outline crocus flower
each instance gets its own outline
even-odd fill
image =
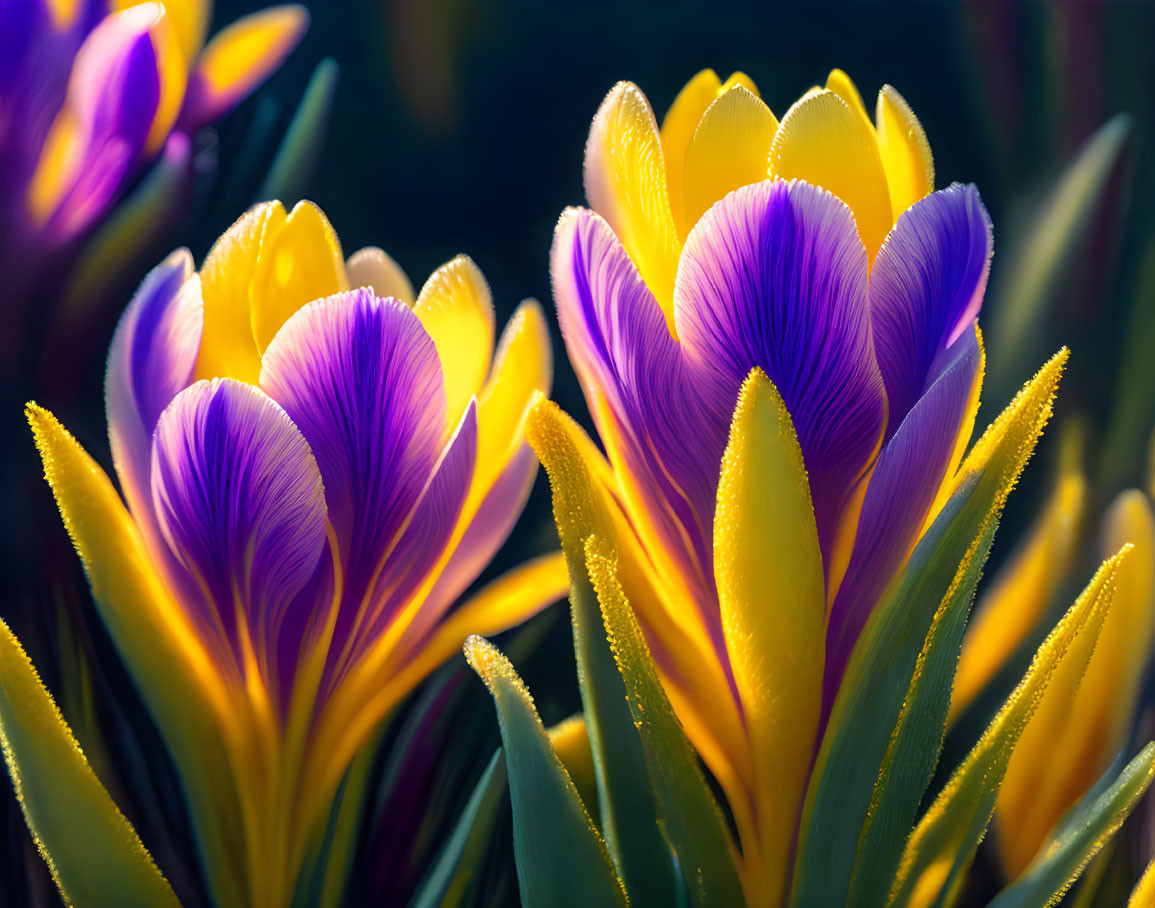
[[[512,572],[458,607],[454,605],[508,535],[527,497],[537,463],[523,436],[530,399],[551,384],[548,340],[539,306],[529,300],[514,314],[494,352],[494,317],[488,287],[473,261],[459,256],[433,274],[416,297],[403,273],[380,249],[362,249],[346,262],[326,217],[309,202],[287,212],[275,201],[255,207],[221,237],[197,272],[187,251],[178,251],[148,275],[123,317],[110,347],[106,385],[109,436],[125,507],[100,469],[48,412],[32,404],[27,411],[61,513],[83,560],[103,616],[172,752],[181,775],[214,894],[220,904],[287,905],[307,852],[318,845],[338,786],[351,762],[400,700],[477,627],[508,628],[563,594],[567,578],[558,556],[545,556]]]
[[[615,87],[595,119],[586,158],[586,191],[595,210],[570,209],[557,226],[552,256],[553,284],[563,336],[608,456],[606,487],[620,512],[618,529],[641,567],[623,578],[670,698],[692,742],[725,790],[741,839],[747,893],[753,904],[780,900],[814,748],[855,643],[874,606],[950,493],[974,422],[984,358],[976,323],[992,254],[992,227],[975,187],[956,185],[928,195],[931,165],[921,131],[903,130],[907,161],[920,159],[921,181],[901,181],[883,164],[891,112],[910,112],[884,89],[878,131],[870,127],[855,93],[835,73],[832,90],[809,92],[777,123],[753,93],[740,86],[722,92],[702,116],[686,154],[678,194],[671,150],[688,93],[717,79],[701,75],[677,101],[659,134],[640,93],[631,86]],[[758,513],[757,502],[723,501],[724,453],[740,439],[739,392],[754,369],[768,376],[795,428],[809,488],[797,513]],[[734,651],[735,612],[749,606],[760,577],[766,589],[791,590],[791,601],[758,603],[758,608],[787,608],[780,652],[765,657]],[[767,131],[757,148],[718,140],[707,173],[733,175],[723,183],[695,182],[695,147],[710,134],[714,114],[735,129],[727,104],[759,112]],[[748,534],[774,537],[791,556],[767,565],[736,564],[731,556]],[[748,685],[759,657],[780,663],[774,671],[791,692],[766,705]],[[773,713],[772,730],[751,730],[751,710]],[[686,215],[680,226],[670,201],[681,195]],[[759,733],[791,744],[761,747]]]
[[[279,6],[242,18],[205,43],[212,4],[206,0],[177,0],[136,4],[96,0],[57,3],[44,0],[0,4],[0,193],[6,201],[0,216],[0,264],[10,282],[33,273],[35,265],[98,222],[146,166],[162,154],[164,166],[179,169],[190,165],[190,133],[228,112],[270,73],[299,40],[308,21],[302,6]]]

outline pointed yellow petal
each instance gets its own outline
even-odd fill
[[[854,215],[860,233],[871,262],[893,224],[888,188],[874,132],[868,121],[851,110],[837,94],[826,89],[804,95],[783,117],[772,146],[770,157],[770,171],[773,176],[788,179],[797,178],[826,189],[846,203]]]
[[[853,81],[843,70],[836,68],[829,73],[825,88],[835,93],[846,104],[849,109],[869,122],[869,118],[861,95]]]
[[[352,254],[345,263],[347,278],[350,287],[368,287],[379,297],[393,297],[411,307],[415,304],[416,296],[413,286],[405,272],[395,260],[381,249],[376,247],[365,247]]]
[[[711,104],[703,116],[686,153],[684,177],[684,223],[691,227],[716,202],[736,188],[768,178],[770,149],[778,126],[777,120],[763,101],[743,87],[737,86],[723,94]]]
[[[211,8],[207,0],[164,0],[165,12],[171,22],[184,61],[191,61],[196,57],[204,43]],[[116,10],[125,9],[138,4],[141,0],[115,0],[111,7]]]
[[[718,95],[725,93],[735,87],[740,86],[760,98],[760,93],[752,79],[742,71],[734,71],[721,86],[718,91]]]
[[[536,300],[526,300],[520,305],[503,330],[488,378],[478,395],[478,453],[471,495],[479,503],[525,438],[525,420],[536,394],[548,395],[552,384],[552,361],[548,327],[540,305]]]
[[[1078,542],[1086,495],[1086,481],[1081,469],[1072,469],[1060,476],[1048,504],[1009,562],[1003,566],[981,597],[966,633],[952,695],[951,719],[956,718],[1003,666],[1037,624],[1066,579],[1061,566],[1070,563]]]
[[[1072,708],[1078,698],[1092,655],[1103,641],[1103,633],[1118,604],[1117,583],[1120,572],[1136,558],[1127,546],[1103,565],[1112,578],[1104,587],[1107,608],[1096,633],[1081,633],[1056,668],[1052,678],[1025,728],[1010,760],[997,802],[998,851],[1006,877],[1013,880],[1025,869],[1046,839],[1049,831],[1067,809],[1095,783],[1106,766],[1097,767],[1084,786],[1072,769],[1070,756],[1079,754],[1086,744],[1100,742],[1075,737],[1076,732],[1097,730],[1080,728],[1072,721]]]
[[[577,714],[547,729],[547,734],[555,752],[573,781],[583,802],[592,812],[598,804],[595,771],[587,726],[583,715]]]
[[[934,190],[934,167],[930,146],[921,124],[903,97],[892,86],[886,85],[879,91],[875,119],[878,146],[886,174],[892,209],[896,220],[909,207]]]
[[[825,626],[824,572],[808,481],[793,423],[777,390],[761,370],[753,370],[741,389],[721,470],[714,527],[715,571],[727,648],[746,723],[752,760],[758,771],[754,789],[757,808],[762,886],[755,901],[777,905],[782,899],[798,816],[805,792],[821,708]],[[744,853],[754,843],[743,842]]]
[[[194,374],[196,379],[228,377],[254,384],[259,381],[260,358],[254,338],[250,308],[250,291],[256,275],[263,234],[267,225],[273,234],[286,220],[285,210],[278,201],[258,204],[244,214],[215,243],[201,267],[204,324],[201,345]]]
[[[164,13],[150,30],[150,37],[154,46],[157,65],[159,86],[158,104],[145,145],[145,151],[150,155],[155,154],[164,144],[178,117],[185,94],[188,77],[189,56],[182,50],[180,36],[174,26],[170,4],[165,2]]]
[[[702,116],[721,91],[721,83],[716,73],[710,68],[701,71],[682,88],[663,119],[660,131],[660,139],[665,165],[670,209],[673,215],[679,236],[684,240],[693,225],[686,220],[684,202],[684,179],[686,154]]]
[[[175,895],[134,830],[96,776],[59,711],[19,643],[4,622],[0,620],[0,743],[25,819],[67,905],[106,906],[125,904],[180,906]]]
[[[670,331],[674,333],[673,288],[681,246],[670,207],[663,153],[654,116],[646,98],[633,83],[621,82],[610,91],[594,118],[586,148],[584,171],[585,192],[591,207],[604,217],[620,240],[664,312]]]
[[[268,220],[261,240],[256,269],[250,292],[251,329],[257,348],[262,355],[279,329],[296,311],[309,302],[349,289],[340,245],[335,232],[321,210],[310,201],[299,202],[280,226],[275,228],[273,219]]]
[[[450,427],[456,426],[469,401],[480,389],[489,371],[494,339],[494,314],[490,290],[480,270],[468,256],[460,255],[435,271],[428,279],[418,295],[414,310],[435,343],[442,366],[448,410],[448,423]]]
[[[1090,583],[1039,648],[1024,677],[920,821],[908,841],[891,893],[890,904],[919,906],[932,904],[945,886],[951,891],[958,883],[957,869],[967,867],[967,851],[974,848],[989,819],[990,797],[1005,781],[1007,766],[1060,666],[1069,661],[1082,672],[1110,606],[1116,568],[1125,551],[1103,565]]]

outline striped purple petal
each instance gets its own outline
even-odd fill
[[[175,558],[193,581],[180,597],[204,630],[231,650],[237,665],[244,666],[247,641],[265,677],[273,680],[279,630],[294,599],[312,577],[325,547],[326,509],[320,473],[305,438],[281,408],[257,387],[229,379],[198,382],[180,393],[159,418],[153,442],[151,489],[161,530]]]
[[[344,568],[346,596],[355,605],[340,616],[337,635],[352,634],[360,599],[374,591],[415,507],[421,501],[446,445],[446,403],[441,370],[435,346],[411,309],[396,300],[379,298],[365,288],[311,302],[293,315],[280,330],[264,354],[260,386],[288,412],[313,449],[324,483],[329,519],[334,528]]]
[[[203,304],[200,292],[200,278],[194,271],[191,255],[184,249],[176,251],[147,275],[119,321],[110,347],[105,378],[106,411],[112,453],[120,484],[135,519],[150,530],[155,530],[150,481],[153,431],[160,415],[176,394],[191,383],[203,328]]]
[[[889,406],[888,437],[893,434],[905,416],[936,376],[935,361],[965,330],[979,314],[993,253],[993,229],[975,186],[956,184],[927,196],[904,212],[887,238],[876,259],[870,278],[870,309],[876,355],[886,389]]]
[[[631,475],[664,546],[682,564],[686,582],[697,588],[699,602],[713,603],[712,526],[717,479],[730,415],[707,411],[688,378],[679,344],[670,334],[662,312],[615,234],[601,216],[586,209],[569,209],[557,225],[551,257],[553,288],[563,337],[615,466]],[[610,412],[601,413],[600,400]]]
[[[949,360],[927,392],[911,407],[881,451],[864,498],[854,546],[849,565],[829,613],[824,703],[829,710],[851,652],[872,610],[894,575],[904,566],[949,468],[982,359],[976,332],[972,328],[949,348]]]
[[[675,322],[693,379],[709,397],[714,431],[726,432],[741,384],[753,367],[761,367],[779,389],[796,427],[810,480],[820,541],[828,558],[840,519],[854,489],[870,465],[885,421],[884,387],[873,354],[867,306],[867,256],[848,207],[829,193],[801,182],[766,181],[737,189],[709,210],[692,230],[684,248],[675,288]],[[699,432],[700,427],[687,424],[682,431]]]

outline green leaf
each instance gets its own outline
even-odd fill
[[[1060,819],[1032,862],[1017,879],[991,902],[990,908],[1033,908],[1057,903],[1107,841],[1112,838],[1155,777],[1155,743],[1150,743],[1119,773],[1112,767],[1080,801]]]
[[[650,778],[657,796],[658,820],[676,855],[685,880],[691,906],[744,904],[741,886],[734,863],[736,855],[724,819],[698,763],[697,755],[685,734],[664,691],[640,625],[618,581],[615,563],[605,543],[594,536],[587,541],[587,561],[597,594],[613,654],[628,689],[630,709],[640,735]]]
[[[25,819],[66,903],[95,908],[129,905],[178,906],[178,900],[133,829],[96,776],[23,649],[6,624],[0,621],[0,743]]]
[[[993,326],[988,336],[998,342],[992,345],[990,367],[992,384],[1000,389],[1025,358],[1030,359],[1038,354],[1031,346],[1042,334],[1048,308],[1089,225],[1092,215],[1099,204],[1131,131],[1131,119],[1126,115],[1118,115],[1103,125],[1085,145],[1038,208],[1022,235],[1023,239],[1000,269],[1002,277],[992,291]]]
[[[338,66],[334,60],[326,58],[318,64],[306,88],[301,102],[290,124],[259,192],[259,200],[280,199],[288,207],[302,198],[309,179],[319,159],[324,140],[328,132],[328,122],[337,84]]]
[[[467,661],[485,683],[494,699],[506,757],[514,827],[514,847],[523,906],[604,906],[628,904],[625,889],[617,875],[602,838],[594,826],[571,779],[553,749],[527,689],[506,658],[496,648],[478,636],[469,637],[464,648]]]
[[[921,906],[949,905],[962,882],[988,826],[1007,767],[1019,739],[1035,713],[1053,676],[1061,665],[1081,673],[1097,639],[1114,590],[1114,575],[1118,562],[1129,550],[1125,550],[1106,562],[1039,649],[1027,673],[983,735],[922,818],[907,843],[891,895],[891,904],[905,905],[913,901]]]
[[[575,423],[547,401],[533,409],[526,434],[548,472],[553,496],[554,514],[567,563],[571,587],[570,599],[578,677],[598,788],[599,817],[606,844],[634,905],[666,906],[674,902],[674,875],[669,848],[658,826],[654,793],[647,781],[647,762],[627,697],[626,686],[610,647],[597,598],[586,567],[586,541],[596,532],[608,538],[610,522],[590,476],[581,446],[588,443]]]
[[[437,908],[460,905],[486,852],[500,805],[506,789],[506,772],[503,752],[499,749],[494,754],[477,784],[455,827],[432,868],[422,882],[410,904],[412,908]]]
[[[901,858],[906,839],[915,822],[919,806],[933,776],[942,747],[953,682],[975,588],[994,536],[996,524],[991,522],[956,586],[949,592],[934,616],[881,767],[859,845],[848,905],[868,908],[885,903]]]

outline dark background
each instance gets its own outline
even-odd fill
[[[1138,276],[1152,228],[1155,174],[1148,134],[1155,109],[1155,3],[889,3],[592,2],[560,3],[513,0],[400,0],[393,2],[313,2],[310,32],[278,73],[224,122],[197,137],[203,167],[191,213],[177,229],[157,238],[153,262],[178,245],[188,245],[199,263],[215,238],[254,200],[267,157],[264,131],[283,131],[317,63],[329,56],[339,65],[339,83],[320,157],[304,193],[327,213],[348,253],[371,243],[389,251],[419,287],[430,271],[459,252],[471,254],[491,283],[500,328],[522,298],[537,297],[552,315],[547,258],[554,224],[564,206],[583,203],[582,160],[588,125],[603,96],[620,78],[636,82],[649,97],[659,121],[681,86],[701,68],[747,72],[777,116],[836,65],[854,78],[870,109],[882,83],[894,84],[923,122],[934,154],[938,187],[955,180],[977,183],[996,226],[993,288],[1016,260],[1007,252],[1023,241],[1034,207],[1092,132],[1116,113],[1130,113],[1133,129],[1124,160],[1071,259],[1037,338],[1047,353],[1066,342],[1074,352],[1058,413],[1081,416],[1087,427],[1089,467],[1094,471],[1118,382],[1118,364],[1139,307],[1154,306]],[[96,715],[144,740],[143,753],[156,755],[158,745],[87,600],[25,429],[15,427],[1,438],[12,513],[1,538],[12,594],[0,608],[53,689],[60,655],[59,616],[79,621],[82,648],[97,662]],[[143,267],[94,314],[87,355],[53,362],[3,397],[14,401],[34,397],[58,414],[93,455],[109,466],[101,397],[103,358],[117,316],[145,271]],[[547,725],[580,708],[563,614],[522,667]],[[7,812],[0,896],[21,904],[49,899],[51,890],[5,784]],[[487,578],[556,544],[543,475],[526,514]],[[1027,524],[1051,475],[1058,433],[1053,429],[1012,503],[994,555],[996,565]],[[1122,485],[1144,483],[1145,450],[1137,446],[1095,484],[1096,508]],[[554,328],[555,400],[589,426],[583,401]],[[142,806],[149,788],[125,781],[125,808],[149,844],[161,822]],[[210,34],[262,3],[217,2]],[[1012,384],[986,390],[983,425],[1010,399]],[[1043,360],[1022,360],[1013,384],[1025,382]],[[988,296],[983,320],[1014,301]],[[478,746],[482,764],[497,737],[494,727]],[[1154,413],[1145,407],[1137,433],[1146,440]],[[1077,579],[1085,580],[1095,553],[1090,549]],[[161,765],[159,787],[172,787]],[[479,690],[473,707],[489,709]]]

